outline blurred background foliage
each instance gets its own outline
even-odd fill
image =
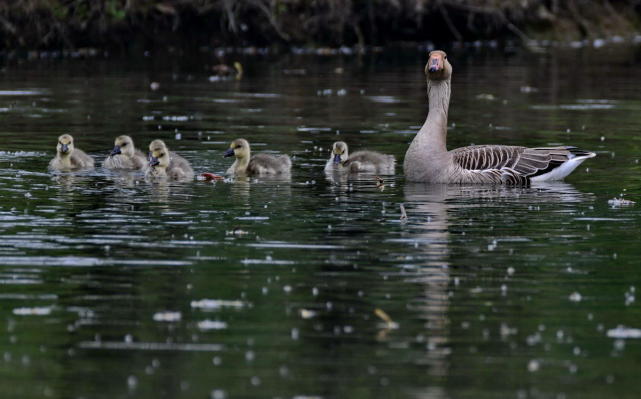
[[[93,47],[128,47],[134,41],[144,45],[269,46],[306,45],[325,46],[383,45],[392,43],[430,41],[437,43],[442,42],[516,38],[520,40],[539,39],[569,40],[635,34],[640,28],[641,0],[5,0],[0,3],[0,44],[6,49],[22,48],[35,49]]]

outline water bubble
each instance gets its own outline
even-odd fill
[[[127,385],[130,390],[134,389],[136,388],[138,384],[138,380],[136,376],[130,375],[127,379]]]
[[[226,394],[224,390],[218,389],[214,389],[216,390],[212,390],[210,394],[210,399],[226,399]]]
[[[577,292],[574,292],[569,296],[569,300],[575,302],[579,302],[583,299],[582,298],[581,294]]]

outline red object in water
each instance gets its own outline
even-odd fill
[[[202,176],[206,181],[219,180],[224,180],[224,177],[213,173],[207,172],[200,174],[201,178]]]

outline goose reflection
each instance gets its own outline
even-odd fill
[[[556,182],[552,183],[541,183],[525,188],[512,188],[501,186],[453,185],[406,183],[404,187],[405,205],[408,216],[407,228],[410,234],[402,240],[416,245],[418,249],[419,267],[411,282],[424,284],[425,294],[417,309],[426,319],[427,353],[421,362],[427,366],[429,374],[438,377],[446,376],[450,367],[451,355],[449,326],[453,324],[450,308],[452,299],[450,292],[453,286],[452,265],[453,247],[451,234],[452,228],[460,229],[456,214],[464,208],[479,207],[490,201],[494,206],[499,202],[509,202],[511,207],[516,204],[522,205],[521,211],[526,212],[533,205],[550,203],[577,204],[592,200],[594,196],[589,193],[581,193],[568,183]],[[423,392],[417,397],[426,397]]]

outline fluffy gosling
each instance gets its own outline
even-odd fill
[[[135,148],[132,138],[127,135],[122,135],[115,138],[114,148],[103,164],[104,168],[113,169],[137,170],[146,168],[147,161],[143,153]]]
[[[280,155],[276,156],[262,153],[256,154],[252,156],[250,146],[247,140],[240,138],[231,142],[229,149],[224,153],[224,157],[228,157],[235,156],[235,161],[227,171],[227,175],[242,176],[281,175],[290,173],[291,167],[291,160],[289,156],[285,155]]]
[[[171,180],[183,181],[192,180],[194,176],[193,170],[188,161],[174,152],[170,152],[165,143],[158,139],[151,142],[149,146],[149,163],[145,175],[148,178],[167,178]]]
[[[64,172],[81,170],[86,169],[90,169],[94,167],[94,160],[83,151],[75,147],[73,137],[69,134],[62,134],[58,139],[56,156],[49,162],[49,169],[53,171],[60,171]]]

